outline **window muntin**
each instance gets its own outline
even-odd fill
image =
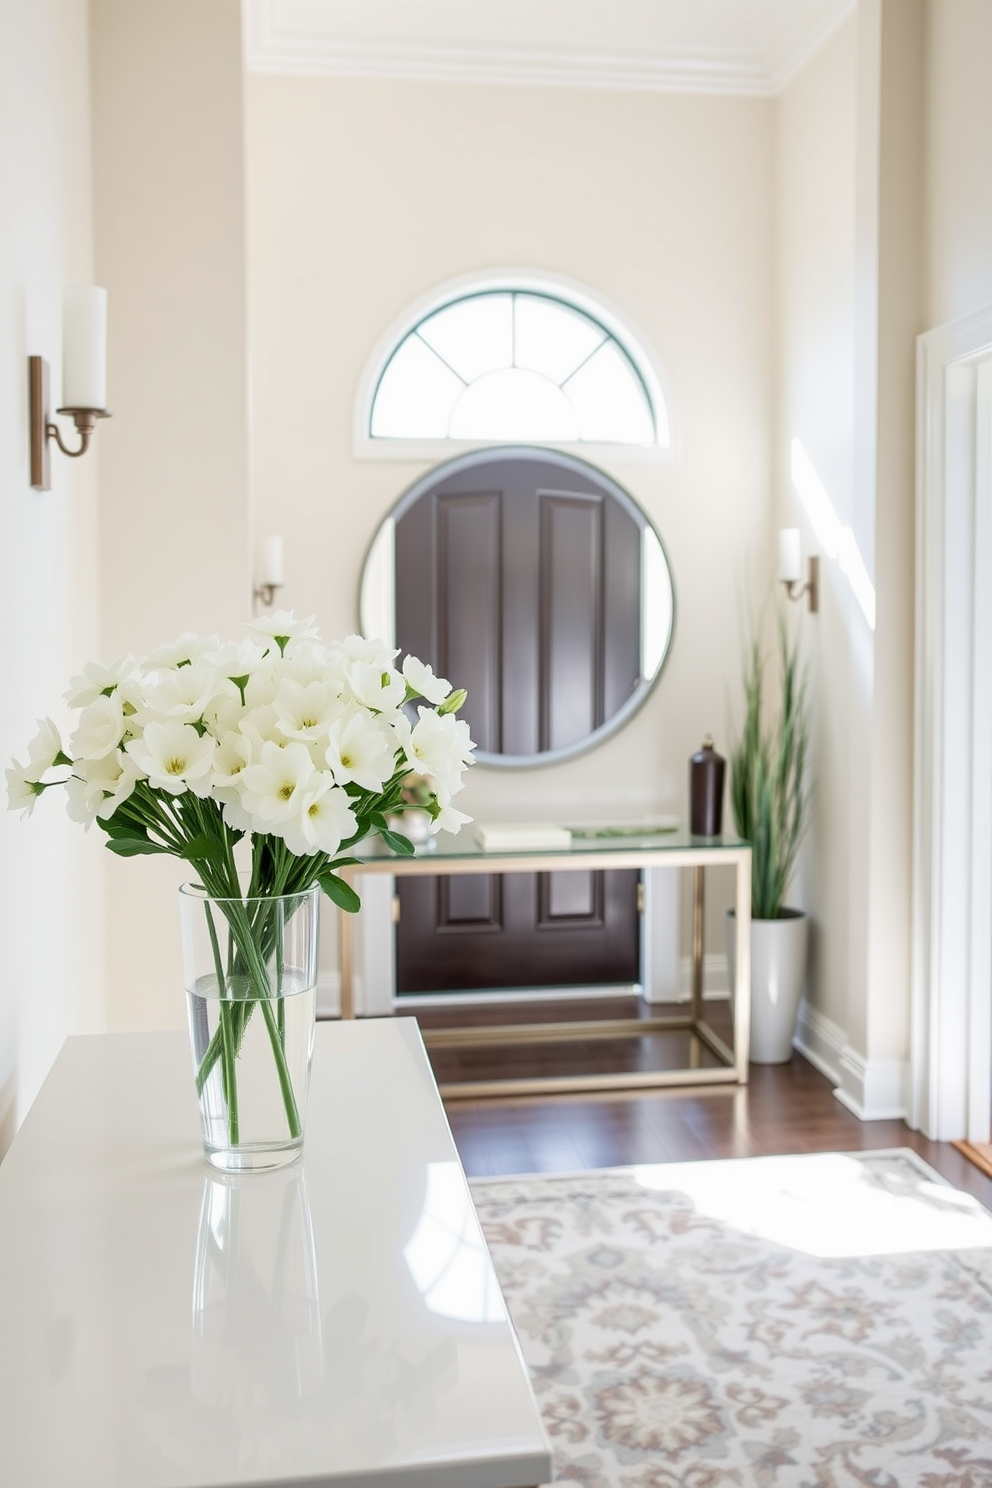
[[[462,296],[427,315],[400,342],[385,365],[372,400],[369,430],[372,439],[445,439],[467,441],[521,441],[560,444],[588,442],[648,446],[669,444],[665,411],[651,395],[632,355],[612,332],[585,311],[554,296],[529,290],[494,290]]]

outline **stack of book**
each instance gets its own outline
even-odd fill
[[[551,823],[527,822],[523,823],[477,823],[475,827],[476,842],[485,851],[495,852],[567,850],[571,844],[571,832],[567,828]]]

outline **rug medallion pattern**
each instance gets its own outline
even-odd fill
[[[474,1199],[555,1453],[557,1483],[582,1488],[988,1488],[992,1488],[992,1218],[973,1200],[944,1183],[910,1153],[743,1160],[472,1182]]]

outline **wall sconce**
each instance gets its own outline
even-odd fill
[[[809,612],[818,612],[819,582],[819,556],[808,557],[805,584],[802,578],[801,542],[799,529],[780,529],[779,536],[779,569],[778,576],[791,600],[800,600],[805,593],[807,597]]]
[[[66,446],[57,425],[50,421],[49,364],[42,356],[29,356],[30,483],[33,489],[51,490],[50,452],[49,441],[54,439],[60,450],[70,458],[80,457],[88,448],[97,420],[111,417],[106,405],[107,317],[107,293],[102,287],[66,287],[63,303],[63,406],[56,410],[58,414],[72,417],[80,436],[80,447],[74,450]]]
[[[276,590],[284,585],[284,564],[283,541],[282,536],[274,535],[264,539],[262,544],[259,582],[254,592],[257,600],[265,607],[270,607],[274,602]]]

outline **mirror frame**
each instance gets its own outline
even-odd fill
[[[670,623],[662,657],[651,679],[640,678],[636,688],[608,720],[573,744],[531,755],[508,755],[476,751],[476,764],[502,770],[534,769],[557,764],[590,752],[622,729],[646,702],[664,671],[676,635],[677,621],[676,593],[669,553],[653,521],[628,492],[601,469],[571,454],[547,447],[510,444],[473,450],[432,467],[407,488],[380,521],[363,559],[359,590],[359,622],[362,635],[381,633],[384,580],[370,575],[370,566],[378,551],[388,550],[388,587],[394,593],[394,543],[386,541],[395,531],[395,523],[425,494],[442,480],[496,459],[521,458],[571,470],[602,485],[643,531],[649,530],[657,542],[667,570],[670,594]],[[392,647],[396,645],[394,607],[388,636],[381,637]]]

